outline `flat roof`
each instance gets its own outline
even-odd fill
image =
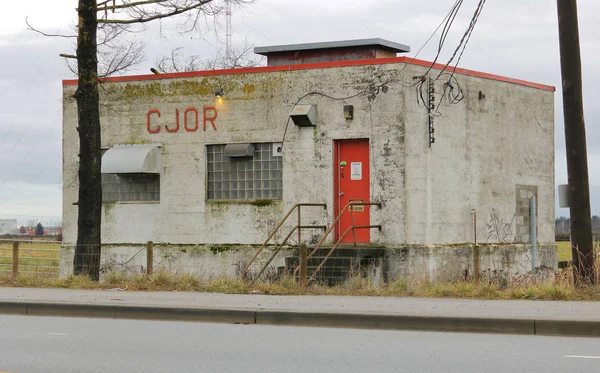
[[[443,69],[445,65],[437,63],[432,66],[432,62],[404,56],[402,57],[381,58],[358,60],[328,61],[302,64],[239,68],[220,70],[211,70],[188,72],[123,76],[111,77],[101,80],[105,82],[121,82],[142,81],[212,76],[275,72],[331,68],[342,67],[372,65],[397,64],[403,63],[436,69]],[[450,66],[445,69],[449,72],[453,71],[457,74],[510,83],[553,92],[556,90],[554,86],[546,85],[477,71],[460,68],[455,68]],[[63,80],[63,86],[78,85],[78,79],[72,79],[70,80]]]
[[[321,50],[341,48],[362,47],[373,46],[388,50],[397,53],[401,53],[410,52],[410,46],[405,45],[379,38],[372,38],[368,39],[361,39],[326,42],[307,43],[299,44],[291,44],[271,46],[257,47],[254,48],[254,53],[262,55],[268,55],[274,53],[316,50]]]

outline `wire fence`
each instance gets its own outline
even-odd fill
[[[21,273],[31,273],[43,275],[55,276],[59,276],[60,252],[61,241],[23,240],[0,240],[0,274],[12,273],[14,275]]]
[[[75,250],[78,245],[72,244],[62,245],[62,261],[64,266],[62,275],[69,275],[73,273],[94,275],[99,274],[100,277],[112,272],[119,272],[125,274],[153,274],[155,266],[162,271],[164,270],[162,264],[164,260],[162,257],[154,258],[154,245],[152,241],[124,246],[118,244],[112,245],[103,244],[99,250],[97,245],[80,245],[84,249],[75,256]]]
[[[0,239],[0,275],[37,274],[51,276],[69,275],[74,272],[82,274],[92,274],[99,269],[101,275],[114,271],[151,274],[155,265],[162,267],[162,258],[158,263],[154,264],[152,241],[142,245],[142,249],[137,249],[133,256],[126,254],[128,258],[121,258],[112,254],[107,248],[103,247],[99,250],[93,250],[98,245],[81,245],[84,250],[75,259],[75,244],[64,244],[59,241],[20,239]],[[61,260],[64,265],[61,272]]]

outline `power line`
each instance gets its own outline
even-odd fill
[[[469,24],[460,41],[449,60],[440,71],[434,81],[438,80],[444,75],[447,69],[454,60],[460,50],[460,54],[448,79],[444,85],[443,91],[438,103],[432,107],[426,103],[423,94],[423,89],[425,78],[434,67],[453,22],[462,4],[462,0],[458,0],[451,10],[450,15],[445,24],[440,41],[436,58],[432,63],[425,74],[419,77],[417,92],[417,99],[420,105],[428,106],[428,110],[435,110],[434,116],[439,116],[439,108],[443,99],[447,97],[450,104],[456,104],[462,101],[464,97],[464,93],[454,75],[460,61],[483,9],[486,0],[480,0],[477,6]]]
[[[359,96],[368,94],[368,98],[370,101],[374,100],[377,95],[381,92],[385,92],[389,89],[388,84],[396,80],[389,80],[389,81],[376,85],[372,83],[365,89],[351,95],[343,97],[335,97],[325,93],[317,91],[312,91],[302,96],[296,101],[292,107],[294,107],[300,103],[304,98],[311,96],[319,96],[327,98],[336,101],[343,101],[351,99]],[[291,116],[288,116],[282,140],[282,150],[284,145],[285,139],[291,118]]]
[[[476,46],[478,47],[483,55],[488,61],[492,67],[496,67],[492,60],[486,52],[484,48],[477,42],[475,41]],[[404,0],[404,5],[408,7],[415,16],[419,16],[419,15],[410,5],[410,4],[405,1]],[[433,33],[431,37],[435,37],[439,39],[435,34],[439,28],[439,25],[437,30]],[[460,24],[464,26],[462,22],[459,19],[458,21],[462,23]]]
[[[14,200],[16,196],[23,194],[24,190],[22,189],[18,189],[7,199],[1,204],[0,203],[0,208],[2,208],[8,204],[9,202]],[[37,174],[32,178],[29,181],[29,182],[40,177],[46,170],[43,170]]]
[[[257,33],[259,35],[272,42],[275,42],[275,40],[268,36],[262,33],[255,28],[251,26],[246,23],[241,19],[239,21],[246,26]]]
[[[436,64],[445,43],[446,39],[455,20],[457,15],[461,8],[464,0],[457,0],[452,7],[450,11],[446,17],[442,21],[442,22],[434,32],[434,35],[443,23],[444,25],[439,41],[437,52],[435,57],[427,71],[421,76],[426,77]],[[420,83],[422,84],[423,80],[421,79]]]
[[[14,116],[9,127],[9,128],[13,127],[17,117],[20,114],[24,104],[27,99],[32,88],[36,82],[42,68],[45,64],[48,58],[42,58],[41,62],[38,66],[38,68],[33,79],[26,92],[17,111]],[[2,149],[9,132],[9,130],[7,130],[0,144],[0,149]],[[62,27],[59,27],[55,34],[59,34]],[[38,107],[38,112],[41,105],[41,101]],[[20,140],[17,140],[17,144],[18,142]],[[23,131],[21,135],[22,137]],[[14,145],[13,148],[14,150]],[[11,151],[12,153],[12,148]],[[1,164],[0,167],[1,169]]]
[[[406,85],[397,79],[391,79],[386,82],[376,85],[372,83],[365,89],[355,94],[344,97],[334,97],[323,92],[313,91],[302,96],[296,101],[292,107],[296,106],[305,98],[313,95],[317,95],[337,101],[341,101],[350,99],[367,94],[370,100],[374,100],[377,95],[382,91],[387,92],[389,83],[397,83],[404,87],[412,87],[419,86],[417,89],[421,88],[421,98],[422,96],[422,88],[423,78],[418,82],[411,85]],[[465,0],[456,0],[449,12],[416,54],[415,58],[436,34],[440,27],[444,26],[439,40],[437,53],[435,58],[428,70],[423,76],[427,75],[435,65],[440,55],[449,32],[464,1]],[[282,140],[282,147],[283,149],[288,128],[290,123],[291,117],[288,116],[286,123]],[[395,74],[398,75],[408,66],[406,65]],[[462,94],[462,89],[459,94],[455,96],[454,101]],[[456,81],[457,87],[458,82]]]
[[[35,145],[31,146],[28,151],[15,166],[11,171],[8,176],[0,185],[1,188],[5,183],[9,181],[14,172],[18,169],[31,153],[33,149],[37,148],[37,146],[41,141],[44,137],[43,135],[38,138],[38,139]],[[60,113],[59,113],[52,123],[51,126],[52,126],[57,122],[60,117]],[[7,159],[6,157],[5,160]],[[0,167],[1,169],[1,164]]]
[[[461,40],[450,59],[444,67],[440,72],[436,80],[440,79],[439,78],[454,59],[459,50],[461,50],[460,54],[455,65],[452,75],[453,75],[464,52],[469,41],[476,24],[485,4],[486,0],[479,0],[479,3],[475,11],[470,23]]]

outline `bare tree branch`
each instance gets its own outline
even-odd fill
[[[165,0],[152,0],[140,1],[129,3],[124,2],[124,4],[118,5],[105,5],[113,0],[109,0],[98,4],[97,12],[104,12],[110,10],[114,12],[116,10],[129,8],[137,6],[141,6],[150,4],[154,4],[167,1]]]
[[[141,63],[145,60],[143,53],[145,46],[144,42],[134,41],[125,46],[119,45],[106,51],[98,52],[101,57],[100,71],[99,76],[102,78],[121,73],[128,69]]]
[[[55,34],[49,34],[35,28],[28,22],[28,17],[26,17],[25,20],[26,25],[28,30],[38,33],[44,36],[51,37],[73,38],[77,38],[77,35],[73,35]]]
[[[241,45],[236,45],[232,47],[231,55],[228,59],[219,50],[214,58],[203,58],[197,55],[191,55],[184,59],[181,47],[173,49],[170,56],[162,55],[155,60],[155,64],[158,70],[163,73],[176,72],[184,72],[204,70],[230,69],[235,68],[253,67],[258,66],[263,62],[261,57],[249,56],[254,46],[246,41]]]
[[[179,15],[181,19],[179,33],[191,33],[201,28],[201,20],[212,18],[217,29],[218,17],[213,17],[224,12],[224,2],[220,0],[97,0],[98,23],[97,42],[99,62],[99,77],[107,77],[113,74],[118,74],[144,61],[143,50],[143,43],[132,40],[123,42],[123,38],[126,33],[134,33],[145,30],[145,26],[139,29],[131,26],[138,25]],[[179,48],[172,51],[171,56],[157,59],[157,66],[160,71],[190,71],[194,70],[245,67],[258,65],[261,61],[252,59],[247,56],[250,48],[245,44],[241,49],[234,52],[230,61],[225,61],[225,57],[220,52],[214,59],[207,59],[193,55],[185,58]],[[45,36],[69,38],[76,38],[78,35],[50,34],[39,30],[32,26],[26,17],[27,29]],[[77,75],[77,65],[69,62],[77,57],[73,54],[64,53],[60,56],[65,58],[69,69]],[[255,0],[230,0],[235,4],[251,3]],[[112,18],[114,13],[116,18]]]
[[[151,13],[147,12],[145,9],[137,8],[131,5],[125,8],[131,9],[133,14],[139,14],[130,19],[98,19],[98,23],[119,24],[128,24],[145,23],[182,14],[201,7],[206,4],[211,2],[214,0],[202,0],[204,1],[199,1],[195,4],[188,6],[181,7],[173,3],[172,10],[164,13],[159,12]],[[157,0],[154,3],[172,2],[168,0]]]
[[[224,0],[78,0],[77,13],[78,17],[77,36],[59,35],[48,34],[35,29],[26,21],[29,29],[46,36],[77,38],[77,51],[75,56],[64,54],[68,67],[76,71],[69,62],[76,57],[78,80],[77,88],[73,96],[76,100],[78,118],[76,127],[79,135],[78,196],[73,205],[77,205],[78,212],[77,225],[77,239],[73,263],[73,273],[90,277],[93,281],[98,281],[100,276],[102,203],[101,162],[101,123],[99,89],[106,87],[99,84],[104,76],[121,72],[143,60],[143,43],[134,39],[123,44],[120,36],[127,32],[131,31],[130,27],[179,15],[186,15],[184,24],[192,26],[188,30],[197,30],[202,15],[218,15],[224,9],[213,4],[224,4]],[[197,65],[200,59],[193,56],[185,60],[186,65]],[[175,69],[179,51],[175,50],[171,55],[171,64]],[[241,56],[233,61],[235,66],[241,65],[245,60]],[[235,4],[248,3],[254,0],[229,0]],[[247,52],[250,48],[244,48],[243,53]]]

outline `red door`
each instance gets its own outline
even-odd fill
[[[335,216],[337,217],[342,209],[351,201],[370,202],[370,179],[369,156],[369,142],[367,138],[359,140],[339,140],[335,142],[334,155],[334,170]],[[370,211],[369,206],[353,206],[351,212],[349,207],[343,213],[337,225],[335,235],[337,241],[353,224],[354,219],[354,226],[365,226],[370,225]],[[370,229],[356,229],[356,243],[370,243]],[[352,229],[344,237],[342,242],[347,243],[354,242]]]

